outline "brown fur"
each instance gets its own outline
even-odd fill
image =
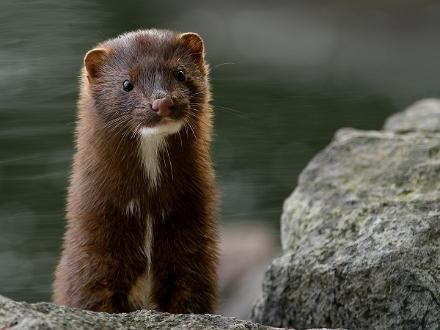
[[[210,93],[207,75],[208,69],[203,57],[203,44],[197,34],[181,34],[168,31],[146,30],[126,34],[100,44],[85,56],[85,67],[82,72],[76,140],[76,151],[68,196],[67,213],[68,224],[61,259],[55,273],[54,294],[55,303],[97,311],[116,313],[148,308],[173,313],[211,313],[215,311],[217,298],[216,273],[217,254],[216,193],[214,175],[209,153],[212,113],[209,103]],[[153,99],[171,94],[176,102],[175,118],[186,120],[179,132],[165,137],[166,148],[159,150],[160,181],[155,187],[146,172],[139,154],[140,138],[136,130],[139,126],[154,127],[159,119],[148,107]],[[185,82],[175,81],[172,72],[177,67],[184,68],[187,78]],[[122,90],[122,82],[129,77],[136,87],[129,93]],[[127,204],[136,199],[132,212],[127,212]]]

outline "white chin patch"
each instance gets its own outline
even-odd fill
[[[183,125],[183,121],[169,121],[164,124],[160,124],[153,127],[143,127],[139,129],[140,134],[144,137],[147,137],[157,135],[155,136],[160,135],[164,136],[176,133],[180,130]]]
[[[162,148],[166,148],[166,142],[165,137],[178,132],[183,125],[183,121],[167,121],[169,122],[152,127],[144,127],[139,129],[140,141],[140,148],[139,152],[141,160],[150,183],[150,188],[157,188],[160,181],[160,152]]]

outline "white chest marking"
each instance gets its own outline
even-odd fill
[[[154,219],[150,216],[152,215],[148,215],[145,220],[146,225],[146,229],[144,241],[144,252],[147,258],[149,266],[151,265],[152,255],[153,235],[153,225]]]
[[[183,121],[174,121],[154,127],[144,127],[139,130],[140,140],[140,156],[148,178],[149,178],[152,187],[158,187],[160,180],[160,153],[163,148],[166,147],[166,136],[172,134],[177,133],[183,125]]]
[[[151,270],[152,257],[153,237],[153,232],[154,220],[151,215],[147,215],[145,219],[146,228],[145,228],[143,249],[142,253],[146,256],[147,260],[147,267],[144,273],[139,276],[134,283],[129,293],[128,298],[131,305],[138,309],[143,309],[148,308],[152,309],[157,307],[154,306],[150,296],[153,283],[154,279]]]
[[[145,170],[148,178],[152,187],[157,187],[159,183],[160,177],[160,150],[164,147],[165,141],[164,136],[160,136],[155,135],[149,136],[141,135],[140,152],[140,156]]]

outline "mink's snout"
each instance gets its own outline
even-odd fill
[[[172,99],[168,97],[164,97],[166,98],[162,98],[154,100],[151,106],[151,108],[155,113],[161,117],[165,117],[169,116],[173,113],[174,107],[174,103]]]

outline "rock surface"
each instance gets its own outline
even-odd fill
[[[144,310],[126,314],[115,314],[99,313],[70,308],[49,303],[42,303],[30,304],[22,302],[16,302],[0,295],[0,330],[60,330],[64,329],[81,330],[114,330],[128,329],[132,330],[141,329],[153,329],[166,330],[170,329],[213,330],[223,329],[246,330],[275,330],[280,329],[233,318],[218,315],[170,314]],[[331,330],[329,329],[308,329],[312,330]]]
[[[436,99],[425,99],[417,102],[406,110],[390,117],[385,123],[384,129],[401,133],[414,131],[427,132],[439,132],[440,128],[440,100]]]
[[[266,330],[275,329],[250,322],[224,317],[217,315],[177,315],[148,311],[139,311],[128,314],[117,314],[97,313],[59,306],[48,303],[42,303],[32,304],[17,302],[11,300],[4,297],[0,296],[0,330],[23,330],[31,329],[35,330],[68,329],[80,330],[83,329],[91,330],[96,329],[104,329],[108,330],[115,329],[190,329],[199,330],[221,329]]]
[[[313,159],[300,176],[297,188],[285,202],[282,218],[282,234],[283,256],[273,261],[265,276],[262,293],[253,311],[253,321],[274,326],[302,329],[312,327],[344,327],[348,329],[438,329],[440,322],[440,101],[426,100],[405,111],[390,118],[384,127],[389,131],[362,131],[351,129],[340,130],[330,145]]]

